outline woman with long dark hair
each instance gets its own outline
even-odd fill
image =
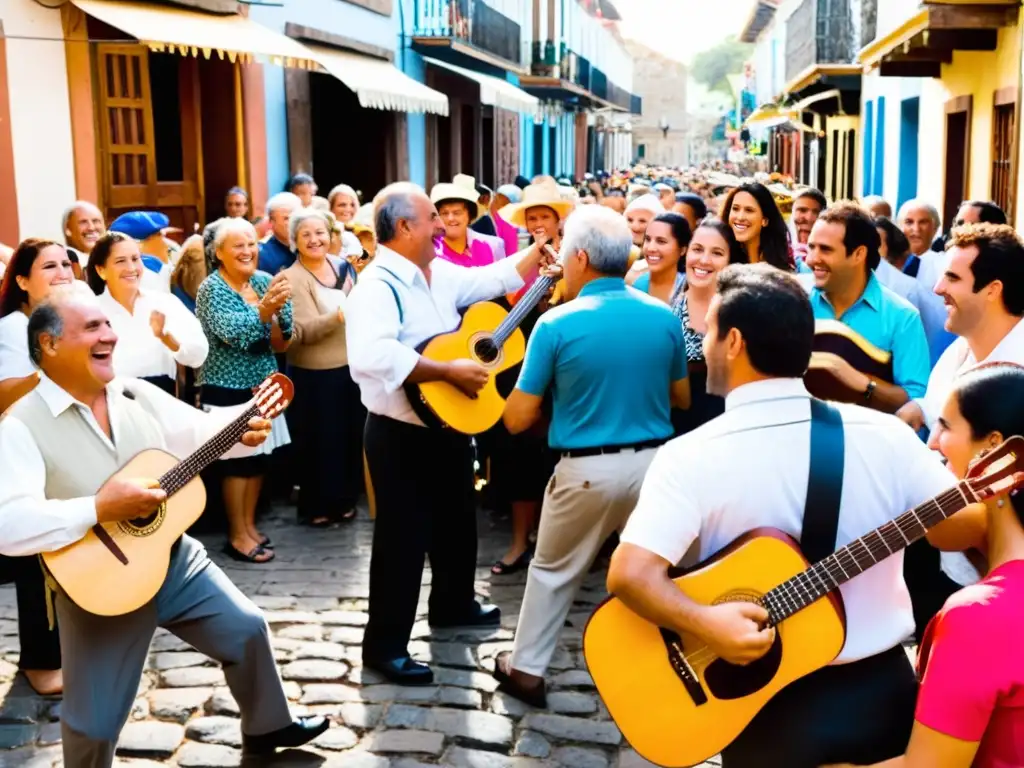
[[[771,192],[763,184],[751,182],[732,189],[728,194],[722,207],[721,216],[731,227],[737,241],[747,249],[748,263],[766,262],[780,269],[793,272],[794,265],[786,223]]]
[[[74,280],[73,263],[64,245],[49,240],[30,238],[20,244],[12,256],[0,287],[0,413],[19,397],[32,389],[38,380],[36,368],[30,361],[27,336],[28,317],[34,307],[48,296],[54,286],[71,284]]]
[[[875,768],[1002,768],[1024,765],[1024,655],[1020,651],[1024,622],[1024,493],[999,496],[958,513],[940,528],[957,525],[963,544],[974,544],[986,550],[989,570],[984,579],[953,594],[929,625],[921,644],[918,664],[921,681],[913,730],[905,755],[879,764]],[[944,407],[932,440],[958,478],[963,478],[973,462],[1001,444],[1007,437],[1024,435],[1024,368],[1013,364],[999,363],[977,368],[959,377]]]
[[[86,278],[118,338],[114,353],[114,369],[118,376],[143,378],[171,395],[177,394],[177,367],[200,368],[209,353],[209,344],[201,325],[190,310],[173,293],[150,290],[142,285],[145,270],[139,245],[134,239],[117,232],[109,232],[98,241],[92,250],[86,270]]]
[[[19,245],[12,256],[0,288],[0,412],[34,388],[38,381],[38,373],[29,356],[27,327],[29,315],[34,307],[47,298],[55,287],[70,287],[74,282],[72,262],[64,246],[53,241],[28,238]],[[59,636],[56,627],[51,632],[48,624],[43,574],[36,556],[0,557],[0,583],[14,582],[16,587],[20,652],[19,667],[33,689],[41,695],[56,695],[63,690]]]
[[[670,305],[674,304],[685,286],[685,256],[693,234],[685,217],[678,213],[662,213],[655,217],[647,226],[643,241],[642,254],[649,269],[637,275],[632,286]]]
[[[685,286],[677,302],[673,303],[672,308],[681,321],[685,343],[691,392],[691,407],[686,410],[673,409],[672,416],[676,434],[680,435],[693,430],[724,412],[724,399],[708,393],[706,389],[707,371],[703,350],[703,340],[707,329],[706,316],[711,302],[717,292],[718,275],[727,265],[747,262],[747,252],[736,240],[730,227],[720,219],[709,216],[700,222],[693,234],[683,262],[685,273]]]

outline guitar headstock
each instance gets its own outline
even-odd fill
[[[254,397],[255,403],[263,418],[270,420],[284,412],[292,402],[294,394],[294,385],[288,377],[280,373],[274,373],[263,381],[254,391]]]
[[[967,482],[973,492],[982,500],[1014,491],[1024,485],[1024,437],[1014,435],[972,463],[967,474]]]

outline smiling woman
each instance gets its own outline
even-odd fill
[[[207,338],[212,341],[210,353],[197,378],[204,407],[234,406],[248,401],[254,388],[278,369],[274,351],[284,351],[290,345],[293,329],[291,287],[288,279],[282,272],[271,278],[265,273],[257,272],[258,247],[254,227],[243,219],[226,219],[217,228],[213,239],[214,265],[197,294],[197,315]],[[275,557],[268,540],[256,529],[255,512],[268,456],[274,449],[291,442],[283,415],[274,419],[271,437],[256,455],[218,462],[218,468],[223,476],[223,491],[230,531],[225,553],[244,562],[263,563]]]
[[[356,514],[355,506],[362,489],[362,433],[367,413],[360,400],[359,391],[349,372],[344,307],[348,295],[355,283],[356,273],[349,261],[329,255],[331,221],[325,212],[302,208],[291,216],[290,227],[293,245],[297,253],[296,262],[283,273],[291,285],[295,327],[294,338],[288,349],[289,373],[301,395],[287,414],[291,432],[295,438],[299,522],[316,527],[325,527],[337,521],[352,521]]]
[[[94,246],[86,270],[86,278],[119,339],[114,354],[114,367],[119,376],[145,379],[172,395],[176,393],[177,365],[196,368],[203,365],[210,347],[199,322],[175,295],[158,291],[142,290],[141,283],[145,268],[138,243],[126,235],[112,232],[103,236]]]

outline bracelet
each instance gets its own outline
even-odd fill
[[[869,380],[869,383],[864,395],[865,402],[870,402],[877,386],[875,380]]]

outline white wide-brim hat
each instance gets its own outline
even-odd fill
[[[470,211],[470,224],[480,219],[484,212],[479,204],[479,194],[476,189],[475,178],[464,174],[457,174],[451,183],[438,183],[432,189],[430,195],[431,202],[438,207],[445,202],[458,201],[467,203]]]

